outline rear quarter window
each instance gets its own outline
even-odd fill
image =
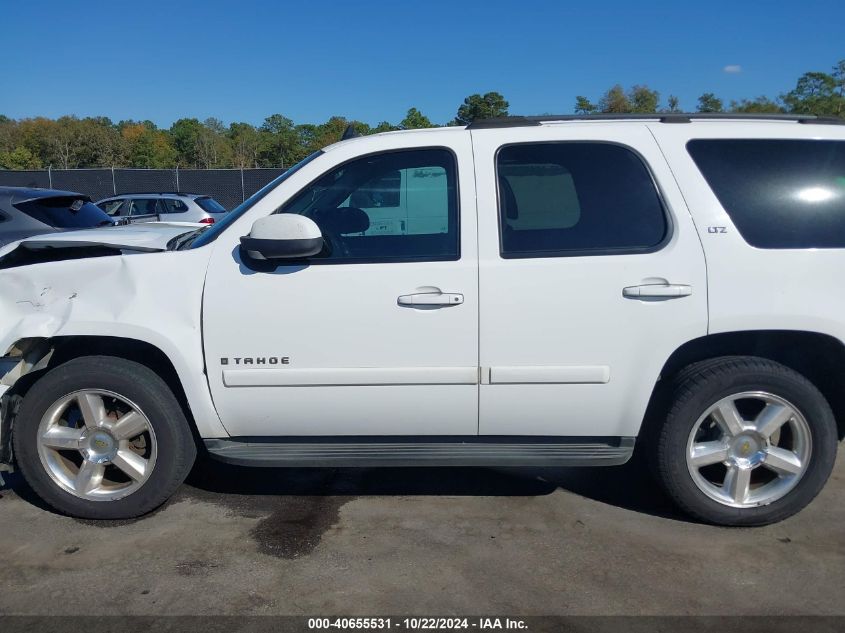
[[[213,198],[209,197],[199,197],[195,199],[195,203],[201,207],[205,211],[209,213],[224,213],[228,210]]]
[[[845,141],[742,139],[697,139],[686,144],[688,151],[721,204],[746,242],[754,247],[770,249],[845,248]]]
[[[81,198],[60,196],[40,198],[18,203],[13,205],[19,210],[36,220],[52,227],[64,229],[87,228],[110,225],[113,221],[104,211],[91,202]]]

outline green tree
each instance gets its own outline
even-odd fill
[[[582,96],[578,95],[580,96],[576,96],[576,102],[574,110],[576,114],[582,114],[586,115],[595,113],[598,109],[598,106],[589,101],[587,97]]]
[[[628,95],[628,101],[630,105],[630,112],[635,113],[654,113],[658,111],[659,107],[659,92],[650,89],[644,85],[635,85],[630,91]]]
[[[322,124],[315,127],[309,143],[309,150],[315,151],[341,140],[348,127],[352,125],[359,135],[366,135],[370,133],[370,127],[365,123],[353,120],[349,120],[340,116],[333,116],[329,120]]]
[[[671,113],[676,113],[681,112],[680,104],[678,97],[674,95],[670,95],[667,100],[668,108],[667,106],[667,111]]]
[[[405,129],[418,129],[435,127],[427,116],[421,113],[417,108],[411,107],[407,112],[406,116],[399,124],[400,128]]]
[[[825,116],[842,116],[845,111],[845,59],[834,66],[832,74],[817,72],[807,72],[799,78],[794,89],[781,97],[789,112],[801,114],[812,114]]]
[[[121,135],[116,126],[106,117],[82,118],[75,123],[76,130],[75,137],[76,146],[74,152],[76,167],[108,167],[118,164],[122,164],[124,160],[124,150]]]
[[[508,115],[509,104],[501,94],[497,92],[489,92],[483,95],[475,94],[466,97],[463,103],[458,109],[457,115],[453,122],[456,125],[468,125],[475,120],[502,117]]]
[[[398,128],[387,121],[382,121],[376,126],[370,129],[369,133],[373,134],[383,132],[394,131],[400,128]]]
[[[697,111],[703,113],[720,113],[724,111],[724,106],[722,100],[712,93],[708,92],[702,94],[698,99]]]
[[[292,120],[280,114],[273,114],[265,119],[259,131],[261,141],[259,155],[260,164],[267,167],[282,167],[289,166],[302,159],[305,155],[301,142],[300,136]]]
[[[625,92],[621,85],[617,84],[605,93],[599,101],[598,106],[599,110],[603,113],[627,113],[631,112],[631,105]]]
[[[297,162],[318,149],[320,149],[317,139],[318,131],[318,126],[314,124],[309,124],[300,124],[295,126],[295,130],[297,142],[296,149],[296,156],[295,161]]]
[[[262,140],[259,132],[253,125],[246,123],[231,123],[228,132],[228,137],[231,144],[232,161],[233,167],[244,168],[251,168],[259,166],[259,160],[262,144]]]
[[[122,122],[118,125],[123,142],[125,155],[124,164],[139,168],[167,168],[174,167],[177,162],[177,153],[172,145],[170,137],[164,132],[158,129],[148,121],[139,123],[133,122]]]
[[[176,152],[177,164],[181,167],[194,167],[198,165],[198,156],[197,151],[198,139],[201,133],[202,125],[198,119],[194,118],[183,118],[174,122],[169,131],[173,146]]]
[[[841,98],[845,99],[845,60],[840,60],[833,68],[833,72],[832,74],[836,82],[836,94]]]
[[[36,156],[43,165],[51,165],[53,161],[53,138],[56,132],[57,122],[43,117],[19,120],[12,138],[12,148],[20,143]]]
[[[10,151],[0,151],[0,168],[5,169],[17,170],[38,169],[42,167],[40,159],[36,156],[27,148],[23,146],[19,146]]]
[[[752,100],[744,99],[740,101],[732,101],[730,105],[730,111],[736,113],[766,114],[779,113],[784,113],[785,109],[777,103],[764,96],[760,96]]]
[[[231,147],[227,141],[225,125],[218,119],[210,116],[201,125],[196,140],[196,146],[197,166],[204,169],[208,169],[231,166],[232,162]]]

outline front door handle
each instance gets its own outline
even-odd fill
[[[689,285],[675,284],[650,284],[644,285],[632,286],[623,288],[623,296],[630,298],[655,298],[668,299],[688,296],[692,294],[692,287]]]
[[[463,294],[457,293],[428,292],[424,293],[418,293],[398,296],[398,304],[402,306],[417,307],[435,307],[455,305],[459,305],[464,302],[464,298]]]

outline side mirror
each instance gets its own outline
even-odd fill
[[[315,222],[303,216],[294,214],[274,214],[255,221],[249,234],[240,238],[241,246],[251,258],[258,260],[303,258],[315,255],[322,250],[324,242],[319,228]]]

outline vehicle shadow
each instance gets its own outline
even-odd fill
[[[199,459],[186,483],[191,488],[203,493],[248,496],[346,496],[350,497],[391,496],[541,496],[550,494],[560,489],[592,500],[632,511],[675,520],[690,521],[687,517],[678,511],[651,476],[642,460],[635,457],[626,465],[615,467],[546,468],[411,467],[405,468],[254,468],[234,466],[209,459]]]
[[[560,490],[631,511],[675,520],[690,521],[687,517],[678,511],[652,478],[644,464],[636,456],[628,463],[619,467],[549,468],[479,468],[475,467],[407,468],[254,468],[235,466],[200,457],[189,475],[185,485],[177,497],[199,497],[211,501],[223,496],[243,499],[263,496],[306,497],[431,496],[544,496]],[[52,511],[30,488],[19,473],[3,473],[5,484],[0,487],[0,499],[11,492],[23,500],[46,511]]]

